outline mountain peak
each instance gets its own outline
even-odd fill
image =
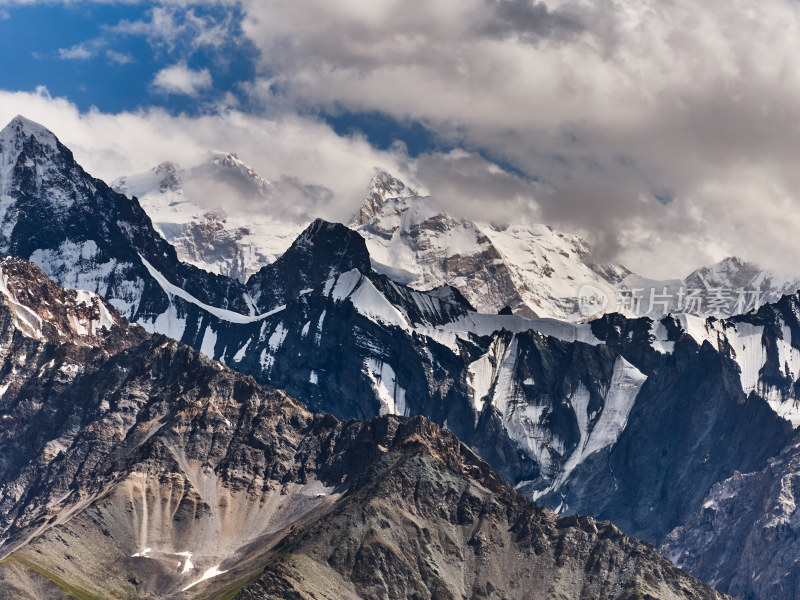
[[[41,177],[52,169],[62,170],[72,164],[74,160],[71,152],[61,144],[53,133],[43,126],[18,114],[0,132],[0,187],[7,191],[14,172],[19,168],[28,173],[25,177],[33,181],[41,181]],[[34,165],[39,165],[38,169],[34,170]]]
[[[248,291],[260,310],[267,311],[286,303],[290,299],[298,296],[302,290],[312,289],[341,273],[356,269],[367,274],[371,269],[370,256],[363,238],[360,234],[344,225],[316,218],[300,235],[286,252],[273,263],[264,267],[249,279],[247,285]]]
[[[325,248],[327,258],[335,256],[348,266],[341,272],[356,268],[364,272],[370,271],[370,259],[363,237],[355,231],[342,224],[330,222],[318,217],[304,230],[287,252],[308,252],[312,247],[315,253]]]
[[[215,152],[211,162],[212,164],[231,169],[248,178],[253,181],[258,188],[265,190],[271,187],[271,182],[258,173],[254,168],[239,158],[236,153],[228,152]]]
[[[40,124],[29,119],[21,115],[16,115],[0,132],[0,147],[5,148],[7,142],[24,138],[34,137],[41,144],[57,149],[58,145],[58,141],[55,135],[48,129]]]
[[[370,188],[374,191],[381,193],[386,197],[395,197],[401,195],[417,195],[413,189],[407,187],[406,184],[387,171],[379,169],[370,181]]]
[[[159,190],[163,193],[169,191],[176,192],[182,189],[183,184],[182,179],[183,171],[176,163],[168,161],[161,164],[154,169],[154,173],[160,177]]]
[[[790,282],[785,281],[771,272],[764,270],[758,265],[738,257],[730,256],[712,265],[700,268],[690,274],[684,281],[693,288],[702,289],[711,289],[715,288],[735,290],[740,288],[749,290],[762,289],[767,282],[781,289],[783,293],[790,293],[794,291]]]
[[[755,264],[736,256],[729,256],[714,264],[701,268],[700,271],[737,271],[747,267],[757,267]]]
[[[370,182],[368,195],[358,212],[351,225],[358,226],[365,224],[377,215],[381,210],[384,204],[388,199],[404,197],[414,197],[419,195],[417,191],[409,187],[403,182],[391,174],[384,170],[378,170]]]

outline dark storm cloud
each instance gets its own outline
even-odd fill
[[[544,2],[534,2],[530,0],[488,0],[494,9],[494,17],[483,29],[482,34],[491,37],[503,38],[513,35],[528,43],[536,43],[543,39],[561,39],[568,38],[584,30],[584,26],[578,14],[573,14],[566,10],[551,10]]]

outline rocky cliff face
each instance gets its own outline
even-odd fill
[[[290,392],[316,411],[329,412],[343,418],[368,418],[377,414],[424,415],[449,428],[520,489],[559,512],[586,512],[620,522],[625,530],[657,543],[695,509],[712,485],[739,470],[759,469],[791,437],[791,425],[780,417],[780,405],[771,406],[760,394],[748,395],[750,372],[768,374],[766,349],[772,342],[744,337],[746,325],[696,319],[634,320],[616,316],[577,326],[510,315],[478,315],[452,287],[421,293],[371,271],[354,268],[313,286],[306,279],[304,293],[292,298],[250,323],[214,323],[194,345],[202,347],[212,331],[214,343],[206,352],[235,367]],[[363,245],[340,244],[358,250],[348,264],[363,264]],[[305,252],[331,246],[310,239],[302,244]],[[337,254],[326,249],[317,262],[325,266],[325,257]],[[283,299],[262,305],[265,309]]]
[[[401,598],[410,594],[528,597],[556,590],[565,598],[585,598],[602,591],[611,599],[646,593],[655,598],[721,598],[714,591],[679,571],[648,546],[624,537],[615,527],[586,518],[563,519],[528,503],[450,433],[425,420],[388,416],[364,422],[345,422],[310,412],[282,392],[261,388],[250,378],[223,367],[181,344],[130,326],[103,300],[58,289],[34,266],[15,259],[2,260],[4,288],[0,303],[3,393],[0,399],[0,579],[3,596],[18,598],[177,598],[284,597],[292,587],[312,593],[340,584],[363,598]],[[397,544],[412,540],[422,552],[412,560],[409,547],[399,551]]]
[[[255,306],[262,312],[273,310],[279,306],[283,306],[339,274],[355,269],[367,273],[371,271],[370,256],[363,239],[356,233],[342,225],[330,223],[318,218],[303,231],[284,254],[273,263],[261,269],[247,281],[247,290]]]
[[[337,598],[524,598],[549,597],[572,598],[719,598],[716,592],[691,580],[659,557],[654,548],[625,538],[613,525],[584,517],[560,518],[523,500],[452,436],[419,418],[407,423],[388,421],[389,439],[380,440],[381,455],[351,487],[348,493],[325,516],[290,533],[275,549],[262,576],[236,597],[242,600],[257,600],[295,597],[324,598],[327,590],[336,589]]]
[[[379,171],[372,179],[367,196],[352,223],[353,227],[360,227],[379,217],[387,201],[393,199],[415,197],[420,196],[417,192],[395,177],[384,171]]]
[[[796,560],[800,547],[800,535],[797,510],[797,487],[800,482],[800,442],[796,437],[780,455],[770,460],[763,470],[747,473],[737,472],[731,477],[715,485],[686,522],[668,535],[660,550],[677,564],[737,598],[796,598],[800,593],[800,570]]]

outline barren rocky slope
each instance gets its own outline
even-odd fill
[[[387,438],[377,440],[381,454],[324,517],[294,531],[276,547],[261,578],[236,597],[241,600],[257,600],[287,598],[388,598],[488,598],[580,598],[584,599],[677,598],[709,599],[722,597],[707,586],[700,584],[662,560],[653,547],[627,538],[613,525],[586,517],[562,518],[523,499],[450,434],[420,417],[410,421],[386,420]]]

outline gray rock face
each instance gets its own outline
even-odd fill
[[[722,598],[711,589],[679,571],[649,546],[625,537],[613,526],[586,518],[563,519],[526,501],[455,437],[425,419],[388,416],[361,422],[313,414],[283,393],[268,389],[180,344],[129,325],[102,300],[59,289],[35,267],[18,259],[2,260],[4,288],[0,303],[3,392],[0,404],[0,578],[2,594],[25,598],[221,598],[239,593],[240,598],[282,597],[345,585],[337,597],[392,598],[422,596],[526,598],[555,593],[564,598],[609,597]]]
[[[684,525],[671,532],[662,546],[662,552],[678,564],[738,598],[772,598],[787,599],[800,597],[800,570],[796,558],[800,552],[800,524],[797,513],[797,489],[800,484],[800,441],[796,439],[761,471],[743,474],[737,472],[730,478],[714,486],[700,507]]]
[[[175,248],[181,260],[213,272],[218,271],[225,276],[245,282],[250,275],[250,249],[242,242],[253,234],[247,227],[232,227],[228,225],[228,217],[223,211],[205,211],[183,224],[159,223],[156,227]],[[257,256],[262,266],[271,262],[268,257]]]
[[[361,207],[352,224],[355,228],[364,225],[378,216],[381,212],[387,200],[393,198],[414,197],[419,194],[413,189],[408,187],[401,181],[385,171],[380,171],[373,177],[367,197]]]
[[[562,513],[585,512],[619,523],[623,530],[656,544],[697,507],[713,484],[741,471],[760,469],[792,436],[791,428],[761,396],[744,394],[742,367],[751,372],[754,366],[736,362],[731,353],[738,343],[733,326],[711,325],[703,332],[718,343],[716,348],[685,323],[669,320],[662,323],[613,317],[574,327],[510,316],[474,314],[467,303],[447,287],[435,294],[416,292],[372,272],[363,273],[355,269],[336,276],[253,324],[214,323],[214,355],[244,372],[287,391],[315,410],[346,418],[367,418],[380,414],[423,415],[453,431],[506,478],[531,497]]]
[[[356,233],[344,226],[317,219],[303,231],[284,254],[273,263],[263,268],[248,280],[247,290],[255,306],[264,313],[286,305],[303,294],[314,290],[321,282],[325,282],[341,273],[356,269],[362,272],[371,272],[370,257],[363,239]]]

